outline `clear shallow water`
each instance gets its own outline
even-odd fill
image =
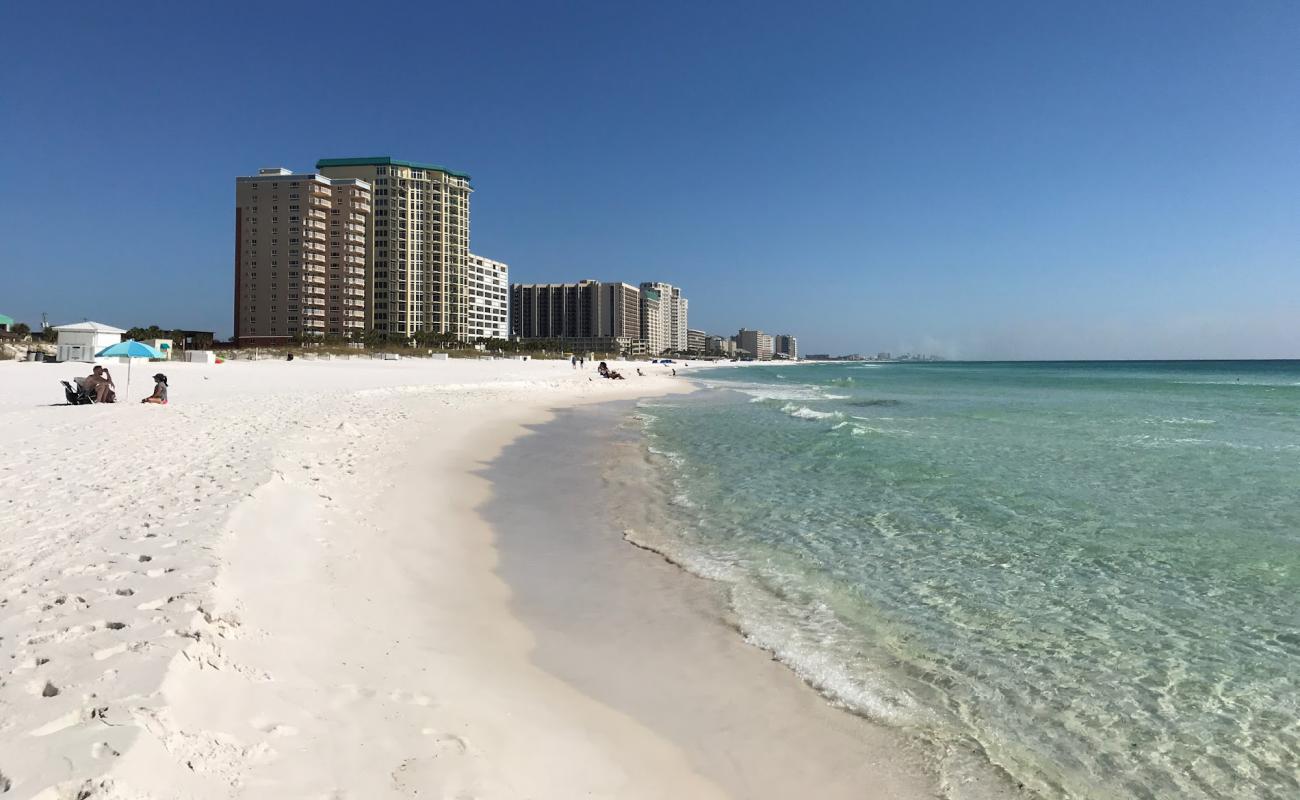
[[[1300,362],[1120,363],[765,366],[694,373],[725,392],[644,404],[639,411],[670,488],[670,523],[649,542],[697,572],[731,582],[733,604],[747,637],[772,651],[833,700],[930,741],[951,797],[987,796],[998,784],[1051,798],[1300,798]]]

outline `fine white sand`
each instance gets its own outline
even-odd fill
[[[491,492],[484,468],[504,447],[559,408],[692,389],[688,381],[656,366],[617,364],[629,380],[607,381],[562,362],[300,361],[168,366],[171,405],[50,406],[63,400],[57,381],[85,373],[85,366],[0,363],[0,797],[51,800],[120,800],[154,798],[706,798],[735,796],[701,768],[694,743],[620,703],[605,702],[535,663],[535,637],[512,613],[510,590],[498,575],[493,535],[479,513]],[[138,363],[131,395],[144,396],[157,365]]]
[[[81,366],[0,363],[0,793],[13,798],[436,797],[711,797],[716,790],[689,768],[679,750],[635,721],[590,700],[529,663],[530,636],[508,612],[506,588],[495,575],[490,533],[473,512],[489,488],[473,471],[550,407],[685,389],[685,382],[660,375],[608,382],[559,362],[301,361],[169,366],[170,406],[48,407],[63,394],[56,381],[83,373]],[[152,365],[139,363],[131,393],[147,394]]]

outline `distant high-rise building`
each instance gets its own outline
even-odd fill
[[[793,360],[798,360],[797,338],[790,335],[777,335],[773,337],[773,355],[780,356]]]
[[[641,290],[628,284],[585,280],[574,284],[515,284],[511,286],[510,321],[513,335],[522,339],[555,339],[576,350],[595,350],[646,353],[645,341],[641,334]]]
[[[772,356],[772,337],[757,330],[741,329],[735,338],[738,349],[746,351],[748,355],[757,360],[770,360]]]
[[[657,356],[671,349],[671,296],[665,297],[663,292],[654,284],[644,283],[640,286],[641,318],[641,338],[645,340],[648,354]]]
[[[468,284],[470,176],[438,165],[398,160],[390,157],[322,159],[316,165],[321,174],[334,178],[353,178],[367,182],[373,188],[374,212],[370,220],[370,270],[368,288],[367,325],[388,338],[406,339],[421,331],[448,333],[460,339],[469,338]]]
[[[673,349],[680,352],[689,350],[688,331],[688,300],[682,295],[680,287],[673,287],[672,319],[671,323],[672,329]]]
[[[652,312],[655,316],[649,320],[643,318],[643,337],[647,339],[649,351],[656,354],[667,351],[683,352],[687,350],[688,301],[682,294],[681,288],[662,282],[642,282],[640,286],[642,293],[650,292],[654,294],[657,307]],[[655,351],[661,335],[663,341],[662,348]],[[662,334],[655,332],[661,330]]]
[[[706,342],[707,334],[702,330],[692,329],[688,329],[687,334],[687,344],[686,351],[692,354],[698,354],[703,355],[706,351]]]
[[[371,185],[364,180],[295,173],[283,168],[266,168],[257,175],[236,178],[234,336],[243,345],[267,345],[288,343],[295,337],[348,336],[365,328],[368,223],[371,211]]]
[[[488,338],[509,339],[508,315],[509,311],[509,293],[508,266],[504,263],[471,254],[468,257],[467,300],[467,334],[469,338]]]
[[[730,340],[720,336],[708,335],[705,339],[705,355],[724,355],[727,351],[727,345]]]

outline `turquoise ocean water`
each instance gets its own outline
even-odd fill
[[[1118,363],[978,363],[771,365],[692,372],[718,391],[640,404],[649,446],[664,476],[667,522],[646,542],[698,573],[725,581],[744,634],[776,655],[836,703],[909,733],[930,752],[952,798],[1011,792],[1051,798],[1300,798],[1300,362],[1126,362]]]

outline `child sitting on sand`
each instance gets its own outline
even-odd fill
[[[151,404],[168,404],[168,385],[166,376],[161,373],[154,375],[155,383],[153,394],[141,400],[142,403]]]

